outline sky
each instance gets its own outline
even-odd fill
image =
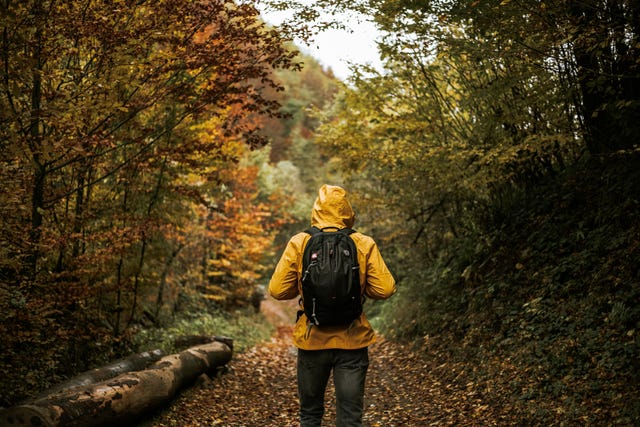
[[[382,71],[382,65],[377,50],[375,42],[378,33],[373,23],[363,21],[359,22],[354,17],[345,17],[342,22],[354,31],[340,30],[327,30],[316,36],[313,44],[307,45],[300,41],[296,40],[296,44],[301,51],[315,58],[326,68],[331,68],[335,76],[342,80],[346,80],[350,76],[349,63],[372,65]],[[263,13],[262,16],[265,21],[276,26],[283,22],[287,18],[287,14],[283,12]]]

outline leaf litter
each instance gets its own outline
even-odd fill
[[[481,386],[469,380],[462,366],[426,358],[425,354],[398,343],[380,338],[370,349],[370,367],[368,371],[363,425],[371,427],[418,426],[484,426],[518,424],[515,420],[508,421],[508,413],[495,401],[486,400]],[[279,326],[271,340],[234,356],[225,372],[212,379],[207,379],[180,394],[171,406],[143,423],[139,427],[181,427],[232,426],[236,427],[299,426],[296,384],[296,350],[291,343],[291,326]],[[335,425],[335,404],[333,384],[330,380],[327,390],[326,409],[322,427]],[[498,396],[488,395],[489,400]]]

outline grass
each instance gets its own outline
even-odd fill
[[[233,338],[234,352],[242,352],[258,343],[268,339],[274,331],[273,325],[267,321],[263,315],[247,308],[234,311],[230,313],[221,311],[207,312],[183,313],[169,326],[145,329],[137,333],[134,339],[136,349],[141,352],[159,348],[163,350],[168,354],[176,352],[175,339],[182,336],[194,335],[223,336]]]

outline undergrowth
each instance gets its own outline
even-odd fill
[[[637,161],[603,162],[592,159],[547,180],[529,191],[514,189],[514,195],[504,194],[477,234],[460,237],[445,250],[454,257],[423,266],[410,273],[389,306],[381,308],[382,316],[376,322],[386,335],[412,342],[436,361],[463,363],[475,382],[480,384],[493,396],[499,396],[501,405],[526,425],[640,425],[640,303],[640,166]]]
[[[138,351],[147,351],[158,348],[163,350],[168,354],[178,351],[175,346],[175,338],[193,335],[220,336],[228,337],[233,339],[234,352],[241,352],[269,338],[274,330],[273,325],[265,319],[261,313],[255,313],[253,309],[238,309],[231,313],[223,311],[207,312],[185,312],[180,314],[171,325],[157,328],[150,328],[139,331],[134,338],[134,344]]]

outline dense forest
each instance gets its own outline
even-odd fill
[[[0,6],[0,184],[0,274],[1,406],[11,406],[72,375],[130,353],[166,345],[179,332],[222,333],[245,339],[260,332],[253,308],[288,236],[306,225],[314,193],[322,182],[341,184],[348,188],[358,215],[356,228],[373,236],[399,281],[399,293],[387,303],[365,305],[376,326],[387,338],[406,342],[430,357],[463,362],[488,393],[497,389],[525,425],[637,425],[640,421],[640,341],[640,167],[640,5],[624,0],[348,1],[322,0],[311,3],[264,1],[258,6],[293,10],[290,21],[276,29],[263,23],[254,4],[229,0],[51,1],[5,1]],[[377,41],[385,71],[355,65],[350,80],[342,83],[313,59],[299,54],[291,40],[310,37],[316,29],[338,25],[344,12],[373,20],[384,35]]]

